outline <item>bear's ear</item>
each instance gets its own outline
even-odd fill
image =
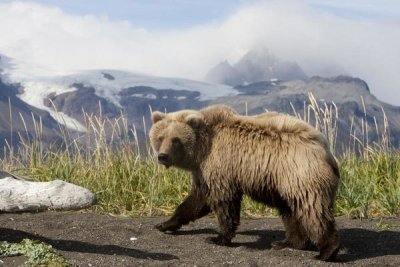
[[[159,121],[165,118],[166,116],[166,114],[158,111],[154,111],[156,112],[152,112],[151,119],[153,124],[154,124]]]
[[[202,116],[199,114],[190,114],[186,116],[185,121],[185,122],[193,128],[198,128],[202,125],[204,124],[204,120]]]

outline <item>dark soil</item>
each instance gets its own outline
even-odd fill
[[[279,218],[243,219],[231,247],[222,247],[206,243],[205,239],[216,234],[217,223],[215,218],[204,218],[183,228],[175,234],[166,234],[153,229],[154,225],[166,219],[162,217],[141,217],[137,218],[115,217],[90,213],[68,212],[47,212],[35,214],[0,214],[0,239],[10,242],[20,242],[24,237],[42,241],[51,245],[72,264],[79,266],[263,266],[367,266],[400,266],[400,218],[390,218],[355,220],[344,218],[337,218],[339,228],[344,248],[339,252],[337,263],[327,263],[312,259],[317,255],[317,251],[304,251],[288,249],[277,251],[271,249],[270,242],[284,238],[283,226]],[[2,257],[2,266],[14,266],[21,263],[24,257]]]

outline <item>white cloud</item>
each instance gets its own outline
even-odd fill
[[[395,20],[369,19],[342,17],[313,8],[305,1],[267,1],[241,7],[222,22],[194,27],[182,30],[154,31],[139,28],[127,22],[119,21],[112,21],[106,17],[69,15],[59,9],[26,2],[12,2],[0,4],[0,54],[5,54],[17,60],[26,75],[35,75],[48,72],[61,73],[84,69],[121,69],[147,73],[157,75],[199,79],[215,64],[225,59],[233,63],[255,45],[264,45],[281,58],[298,62],[309,75],[318,74],[321,70],[335,66],[340,66],[350,74],[365,79],[369,84],[373,92],[381,99],[396,104],[400,104],[400,79],[398,73],[400,67],[400,22]]]
[[[307,0],[308,3],[314,6],[330,10],[338,14],[341,14],[347,16],[356,16],[363,17],[367,16],[377,18],[399,18],[400,12],[400,2],[397,0],[381,0],[379,1],[373,0],[315,0]]]

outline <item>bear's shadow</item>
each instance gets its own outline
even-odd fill
[[[400,255],[400,232],[387,230],[383,231],[376,231],[357,228],[341,229],[340,232],[340,236],[342,240],[342,243],[346,250],[346,253],[340,255],[340,260],[348,262],[354,261],[360,259],[374,258],[375,257],[390,255]]]
[[[337,261],[342,262],[350,262],[358,260],[366,259],[389,255],[400,255],[400,232],[387,230],[385,231],[376,231],[357,228],[351,228],[347,229],[340,229],[340,234],[342,246],[342,250],[337,257]],[[258,250],[266,250],[271,249],[271,242],[283,239],[285,235],[284,231],[276,230],[249,230],[245,231],[238,231],[236,236],[243,235],[258,236],[257,240],[253,242],[235,242],[235,238],[230,246],[234,247],[242,246],[246,248]],[[181,230],[173,234],[176,235],[184,235],[201,234],[214,235],[218,233],[215,229],[205,229]],[[315,248],[311,248],[311,250],[315,250]]]
[[[177,256],[169,254],[163,253],[156,253],[135,249],[123,247],[116,245],[105,244],[105,245],[94,244],[86,242],[74,240],[70,240],[52,239],[42,236],[23,231],[5,228],[0,228],[0,236],[2,241],[6,241],[10,243],[18,243],[25,239],[31,239],[40,241],[46,243],[50,245],[57,250],[75,252],[90,253],[108,255],[121,255],[141,259],[168,260],[179,259]]]
[[[271,242],[278,240],[282,240],[286,234],[282,231],[260,230],[251,230],[249,231],[238,231],[235,236],[243,235],[247,235],[256,236],[260,237],[254,242],[238,242],[233,239],[229,247],[245,247],[245,248],[261,250],[271,249]],[[207,228],[200,229],[186,230],[182,229],[176,232],[168,233],[174,235],[195,235],[197,234],[213,236],[219,234],[215,229]]]
[[[343,262],[351,262],[357,260],[365,259],[388,255],[400,255],[400,232],[396,231],[376,231],[357,228],[351,228],[349,229],[345,229],[339,230],[340,234],[343,252],[338,255],[337,260]],[[259,236],[256,242],[239,244],[252,249],[271,249],[271,242],[285,238],[284,237],[284,231],[252,230],[239,232],[238,234]]]

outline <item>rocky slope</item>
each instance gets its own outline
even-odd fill
[[[367,122],[369,126],[369,141],[380,141],[375,128],[375,121],[381,132],[384,127],[383,109],[390,124],[391,140],[394,146],[400,147],[400,107],[393,106],[380,101],[370,93],[368,86],[363,80],[346,76],[339,76],[332,78],[311,77],[308,81],[295,80],[291,81],[266,81],[234,87],[239,94],[228,96],[222,96],[211,99],[203,100],[199,99],[200,92],[191,90],[157,89],[147,86],[137,86],[121,89],[116,96],[118,103],[114,103],[106,98],[97,96],[94,88],[85,86],[81,84],[74,84],[75,91],[49,96],[58,109],[69,116],[82,122],[82,107],[86,112],[95,113],[99,111],[99,102],[102,108],[102,114],[112,118],[118,117],[122,111],[127,117],[130,123],[134,123],[139,131],[144,131],[143,124],[143,118],[145,118],[146,126],[150,126],[150,106],[152,110],[171,111],[188,108],[197,109],[212,104],[226,104],[233,107],[241,113],[255,114],[267,111],[276,111],[293,114],[295,109],[303,118],[304,111],[310,103],[309,94],[313,94],[320,109],[324,109],[327,102],[330,107],[333,103],[337,106],[338,115],[337,124],[339,130],[337,134],[338,146],[343,147],[349,145],[350,130],[362,140],[364,123]],[[311,123],[315,124],[314,116],[311,111]]]
[[[32,140],[39,133],[44,141],[47,143],[55,143],[60,135],[57,122],[52,118],[48,112],[39,109],[28,104],[16,96],[22,90],[16,85],[11,85],[4,83],[0,78],[0,152],[2,152],[4,147],[7,143],[15,145],[19,143],[21,137]],[[42,127],[40,127],[40,119],[42,122]]]
[[[337,138],[339,151],[349,144],[350,131],[361,139],[366,138],[366,134],[363,134],[363,127],[368,124],[368,134],[369,142],[379,141],[380,136],[384,128],[384,113],[389,123],[391,143],[396,147],[400,147],[400,107],[393,106],[378,100],[374,95],[370,93],[368,86],[362,79],[345,76],[339,76],[332,78],[313,77],[306,81],[289,81],[261,82],[248,85],[235,87],[240,91],[239,96],[220,98],[211,103],[226,103],[243,113],[255,114],[266,111],[277,111],[292,114],[296,111],[303,117],[305,112],[308,113],[310,101],[309,94],[315,97],[316,103],[320,110],[324,110],[326,105],[337,111],[338,115],[337,121],[338,129]],[[315,124],[314,116],[314,112],[310,109],[311,124]],[[378,124],[379,134],[377,134],[376,126]],[[332,113],[336,116],[336,112]],[[323,124],[323,117],[321,121]]]

